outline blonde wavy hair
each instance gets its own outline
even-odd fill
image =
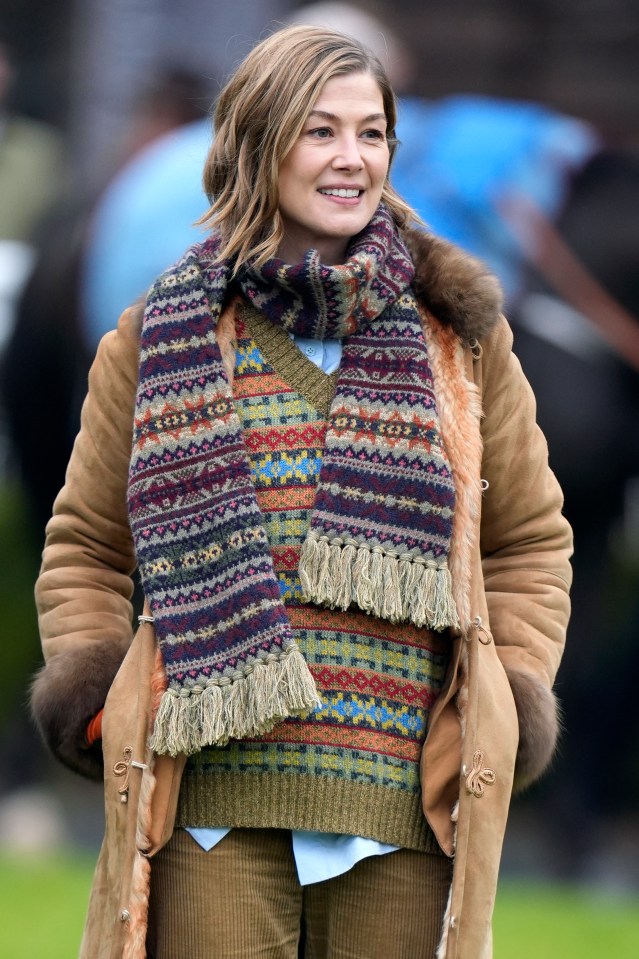
[[[219,228],[223,241],[219,257],[234,259],[237,267],[253,257],[258,265],[275,255],[283,237],[283,225],[278,209],[279,201],[278,182],[280,165],[298,138],[323,86],[331,78],[364,71],[374,77],[382,95],[391,160],[396,147],[395,130],[397,114],[395,97],[385,70],[377,57],[355,39],[335,31],[318,27],[299,25],[285,28],[271,35],[254,48],[236,70],[217,98],[214,114],[214,139],[205,163],[203,181],[211,206],[199,222],[208,228]],[[399,226],[404,226],[420,218],[395,191],[387,179],[381,196]]]

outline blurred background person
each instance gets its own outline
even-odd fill
[[[63,134],[51,123],[26,111],[21,98],[25,78],[24,63],[2,18],[0,22],[0,372],[0,564],[4,570],[0,601],[6,630],[17,640],[5,648],[0,686],[0,797],[26,781],[41,778],[41,753],[36,744],[25,753],[22,745],[33,742],[23,705],[24,697],[9,677],[20,676],[22,687],[36,655],[28,613],[29,581],[37,570],[38,564],[29,512],[23,501],[12,438],[11,418],[6,406],[5,373],[12,363],[10,345],[14,339],[21,341],[26,356],[15,373],[28,376],[31,353],[39,348],[37,338],[30,341],[19,320],[20,302],[37,260],[37,248],[42,224],[63,192],[66,172],[65,144]],[[34,419],[27,425],[32,437],[40,432]],[[38,469],[41,479],[46,472],[46,463],[39,459]]]
[[[83,297],[89,252],[93,250],[93,222],[110,194],[130,179],[141,157],[153,152],[174,132],[206,114],[209,104],[209,83],[184,71],[168,71],[148,82],[135,105],[135,124],[113,152],[113,167],[105,182],[76,194],[68,188],[40,221],[32,250],[32,273],[15,305],[14,331],[6,347],[2,390],[14,458],[28,501],[32,527],[40,545],[40,534],[60,485],[77,430],[89,365],[97,344],[85,333]],[[145,264],[165,263],[162,248],[174,249],[172,225],[168,216],[154,223],[163,205],[171,205],[172,190],[165,184],[146,181],[126,191],[126,209],[118,243],[111,234],[96,253],[107,276],[107,286],[100,286],[100,297],[108,306],[113,288],[120,290],[108,265],[123,256],[127,273],[138,277]],[[30,427],[38,419],[42,394],[47,395],[51,412],[55,412],[44,435]],[[185,209],[180,201],[180,219],[189,224],[193,209]],[[136,281],[131,301],[141,294]]]
[[[10,240],[31,244],[42,216],[60,195],[63,177],[63,144],[61,134],[51,126],[19,112],[13,100],[14,85],[17,81],[15,63],[9,46],[0,33],[0,193],[2,200],[0,207],[0,240]]]
[[[32,268],[37,232],[42,219],[61,193],[63,176],[63,144],[61,135],[51,126],[21,113],[13,98],[17,78],[15,61],[10,47],[0,32],[0,357],[4,346],[13,329],[15,304]],[[6,452],[4,448],[0,452],[0,461],[4,462]]]

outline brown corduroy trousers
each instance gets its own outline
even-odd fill
[[[152,860],[147,959],[435,959],[452,873],[452,863],[445,856],[405,850],[364,859],[342,876],[303,887],[299,885],[289,830],[233,829],[210,853],[203,850],[183,829],[177,829],[168,844]]]

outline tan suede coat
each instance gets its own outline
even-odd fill
[[[501,848],[512,789],[533,782],[552,758],[557,732],[556,706],[551,689],[560,660],[569,610],[571,532],[561,513],[562,495],[547,463],[546,443],[535,423],[534,399],[511,349],[512,338],[506,321],[499,316],[500,297],[496,281],[456,248],[422,233],[408,237],[417,271],[415,289],[421,302],[443,435],[455,478],[457,500],[450,565],[462,627],[453,638],[453,653],[447,683],[433,709],[422,759],[423,807],[445,853],[454,856],[454,874],[438,959],[488,959],[492,955],[491,922]],[[33,709],[44,736],[61,760],[85,775],[101,774],[102,754],[82,746],[86,723],[104,703],[103,739],[106,833],[96,872],[81,953],[82,959],[139,959],[144,956],[150,859],[171,835],[184,757],[153,756],[146,744],[163,681],[152,624],[143,622],[132,639],[130,600],[135,559],[126,512],[126,487],[137,371],[141,309],[134,308],[124,313],[115,331],[105,336],[90,375],[90,387],[65,485],[57,499],[48,529],[42,571],[36,589],[45,664],[34,685]],[[233,311],[226,310],[216,332],[228,370],[232,374],[234,355]]]

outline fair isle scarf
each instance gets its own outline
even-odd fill
[[[297,646],[281,599],[241,429],[216,337],[216,324],[228,299],[231,264],[215,257],[221,242],[216,234],[193,248],[155,282],[148,295],[143,326],[128,497],[130,520],[144,592],[151,610],[168,680],[153,727],[151,746],[157,753],[195,753],[205,746],[258,735],[286,717],[308,711],[319,702],[313,678]],[[306,600],[345,610],[352,604],[380,618],[441,630],[458,623],[447,564],[454,506],[454,485],[440,435],[427,349],[411,284],[415,268],[388,212],[381,206],[367,228],[352,241],[346,264],[325,267],[314,249],[293,267],[277,259],[242,270],[237,281],[242,294],[276,325],[302,336],[344,339],[341,368],[329,416],[324,455],[308,534],[303,545],[299,572]]]

